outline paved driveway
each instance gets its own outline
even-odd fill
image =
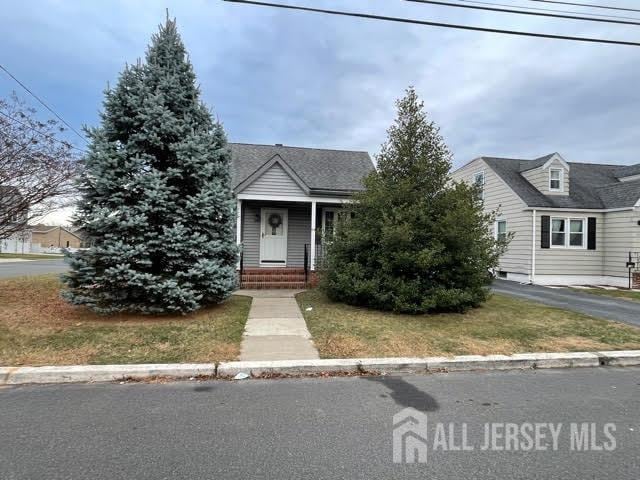
[[[597,317],[627,323],[636,326],[640,326],[640,303],[611,297],[599,296],[583,292],[567,289],[555,289],[533,285],[522,285],[516,282],[500,280],[495,280],[492,289],[497,293],[505,294],[528,300],[535,301],[546,305],[563,308]]]
[[[53,273],[63,273],[68,270],[68,266],[63,259],[54,259],[50,260],[39,260],[15,262],[4,262],[0,263],[0,278],[7,278],[23,276],[39,275]]]

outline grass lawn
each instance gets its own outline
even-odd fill
[[[0,253],[0,259],[17,259],[36,260],[50,259],[48,260],[64,258],[62,254],[22,254],[4,253]]]
[[[0,280],[0,366],[24,365],[107,364],[133,363],[208,362],[236,359],[251,301],[250,297],[234,296],[223,303],[186,316],[149,317],[138,315],[99,316],[82,307],[71,306],[59,298],[60,285],[57,275]]]
[[[588,289],[572,289],[580,292],[584,292],[597,295],[614,297],[623,299],[627,300],[636,301],[640,302],[640,292],[628,290],[609,290],[598,288],[592,288]]]
[[[588,351],[598,349],[640,349],[640,329],[563,310],[494,294],[486,304],[465,314],[441,314],[414,316],[388,313],[331,302],[319,289],[299,293],[297,300],[303,312],[309,329],[322,358],[417,356],[447,356],[471,354],[506,354],[543,351]]]

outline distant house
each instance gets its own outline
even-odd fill
[[[453,173],[454,179],[477,184],[481,187],[486,211],[499,210],[495,225],[495,236],[503,236],[512,232],[515,236],[500,261],[498,275],[509,280],[551,285],[599,284],[621,286],[628,286],[629,271],[627,264],[630,252],[636,261],[640,251],[640,164],[628,166],[566,162],[558,152],[532,160],[508,158],[481,157],[473,160]],[[636,281],[640,282],[639,270],[633,270]]]
[[[32,237],[32,252],[41,252],[58,251],[62,248],[80,248],[82,245],[82,238],[80,234],[64,227],[60,226],[54,226],[41,224],[37,224],[29,227]]]
[[[6,186],[0,186],[0,253],[29,253],[31,250],[31,231],[26,227],[27,209],[22,206],[23,198],[19,191],[16,187]]]
[[[362,179],[375,168],[367,152],[293,147],[279,145],[263,145],[232,143],[230,147],[232,155],[232,188],[237,201],[238,215],[236,229],[237,242],[242,248],[242,284],[248,288],[284,287],[297,288],[304,285],[304,280],[315,268],[322,249],[321,238],[330,235],[342,205],[349,200],[353,193],[363,189]]]

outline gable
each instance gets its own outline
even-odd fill
[[[263,195],[294,196],[306,196],[306,194],[296,181],[288,174],[280,163],[275,162],[253,181],[243,189],[238,191],[246,194]]]

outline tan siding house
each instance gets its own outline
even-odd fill
[[[640,255],[640,165],[625,166],[573,163],[566,162],[559,154],[555,153],[531,160],[488,157],[478,158],[452,173],[455,180],[482,184],[485,210],[497,212],[495,231],[501,228],[513,233],[513,239],[499,263],[498,276],[513,280],[552,285],[600,284],[606,285],[628,286],[630,274],[640,284],[640,265],[630,271],[626,264],[630,254]]]
[[[45,252],[51,250],[58,250],[61,248],[80,248],[82,245],[82,238],[77,234],[64,227],[58,226],[49,226],[40,224],[31,227],[32,237],[32,252]]]

